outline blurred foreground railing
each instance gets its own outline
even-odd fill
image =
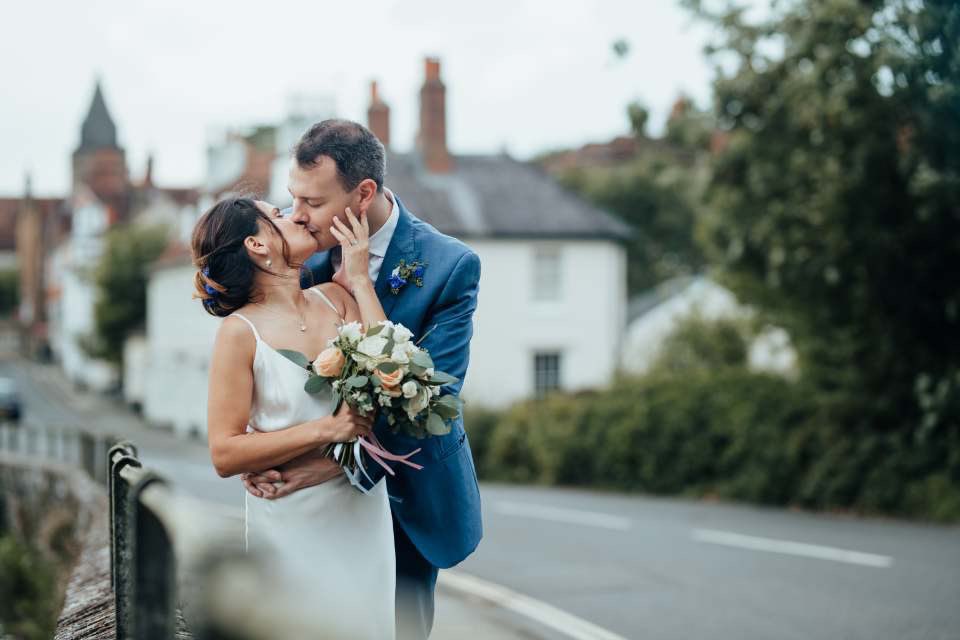
[[[314,611],[297,605],[283,582],[283,576],[268,570],[268,558],[246,552],[241,543],[241,523],[236,518],[217,514],[222,508],[175,492],[159,474],[142,467],[134,444],[122,441],[109,450],[110,479],[111,573],[115,598],[118,638],[157,639],[173,638],[179,602],[188,606],[188,619],[194,639],[223,640],[321,637]],[[178,599],[178,584],[185,589],[186,595]]]
[[[28,459],[57,461],[81,467],[88,475],[106,485],[109,497],[110,583],[114,604],[116,639],[161,640],[184,636],[177,615],[183,612],[192,637],[202,640],[264,640],[278,638],[323,638],[314,612],[294,603],[298,601],[285,586],[283,577],[269,563],[269,558],[244,550],[239,512],[225,512],[224,508],[174,491],[162,476],[143,466],[134,443],[76,429],[43,428],[0,424],[0,450]]]

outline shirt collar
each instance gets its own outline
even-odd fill
[[[389,190],[385,189],[385,192],[392,205],[391,212],[382,227],[369,238],[369,253],[382,258],[386,255],[388,249],[399,220],[399,208],[395,197]]]

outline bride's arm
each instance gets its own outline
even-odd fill
[[[333,442],[347,441],[370,430],[370,421],[343,409],[335,416],[328,416],[269,433],[246,433],[253,395],[253,365],[256,343],[249,329],[238,321],[232,322],[224,321],[218,331],[211,361],[208,400],[208,444],[213,465],[220,477],[227,477],[243,472],[270,469],[323,445]]]

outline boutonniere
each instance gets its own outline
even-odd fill
[[[391,273],[389,280],[392,294],[396,295],[411,280],[417,287],[423,287],[423,280],[422,278],[426,264],[417,260],[408,263],[402,258]]]

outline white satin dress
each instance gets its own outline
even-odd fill
[[[334,479],[275,500],[258,498],[245,492],[245,542],[248,550],[263,550],[268,563],[281,563],[282,575],[290,577],[291,585],[316,612],[319,632],[325,637],[365,640],[389,640],[395,638],[395,557],[392,520],[385,480],[381,480],[367,496],[352,486],[343,474]],[[239,313],[233,313],[250,326],[256,339],[254,366],[254,390],[248,429],[263,432],[276,431],[329,415],[333,409],[330,396],[310,395],[302,389],[309,374],[264,342],[253,323]],[[332,307],[337,309],[319,290],[310,289]]]

